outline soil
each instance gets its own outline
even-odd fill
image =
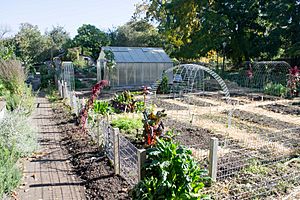
[[[197,148],[202,149],[208,149],[209,147],[210,138],[212,137],[216,137],[220,139],[223,137],[219,135],[215,135],[212,131],[198,127],[192,125],[187,123],[179,122],[175,120],[168,118],[167,118],[163,120],[166,127],[168,130],[172,130],[172,128],[175,134],[179,134],[175,137],[175,140],[179,142],[181,144],[187,146],[197,146]]]
[[[175,104],[163,101],[163,100],[158,99],[156,100],[155,100],[154,104],[158,107],[163,108],[167,110],[188,110],[188,107],[184,106],[182,106]]]
[[[271,104],[260,106],[258,106],[267,110],[272,111],[276,113],[286,114],[295,115],[300,115],[300,109],[296,107],[292,106],[288,106],[280,104],[274,103],[276,104]]]
[[[182,98],[178,100],[180,101],[190,105],[193,105],[201,107],[205,107],[216,106],[212,104],[204,101],[198,100],[200,99],[190,98],[191,99],[186,98]]]
[[[118,175],[114,175],[112,166],[109,160],[105,155],[103,151],[93,142],[89,136],[83,135],[82,130],[75,126],[75,121],[72,115],[66,113],[60,104],[54,111],[58,126],[66,133],[65,137],[62,142],[68,151],[71,157],[71,161],[74,167],[77,174],[84,180],[85,180],[86,194],[87,199],[130,199],[129,192],[131,188],[132,188],[128,182]]]
[[[296,128],[297,126],[293,124],[277,120],[266,116],[248,112],[240,110],[236,109],[238,110],[235,110],[232,116],[235,118],[237,118],[243,121],[246,121],[268,127],[275,128],[279,130],[290,128]]]

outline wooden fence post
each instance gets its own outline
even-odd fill
[[[144,149],[138,149],[137,151],[138,161],[137,166],[138,164],[137,168],[138,166],[138,181],[141,181],[145,174],[143,167],[143,166],[146,161],[146,150]]]
[[[213,181],[216,181],[217,175],[217,164],[218,154],[217,156],[218,150],[218,138],[213,137],[213,138],[210,139],[210,143],[209,156],[209,175]]]
[[[119,148],[119,129],[117,128],[113,128],[113,138],[114,146],[113,144],[114,150],[114,168],[115,174],[120,174],[120,158],[119,151],[120,153]]]

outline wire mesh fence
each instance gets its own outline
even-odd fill
[[[189,148],[201,167],[208,170],[212,177],[212,171],[215,170],[215,177],[217,181],[209,192],[210,192],[215,199],[242,199],[265,198],[279,195],[288,188],[292,188],[299,185],[300,179],[300,173],[299,158],[292,156],[300,155],[294,152],[299,151],[300,143],[300,133],[299,122],[297,116],[285,116],[285,119],[281,119],[279,114],[272,114],[270,117],[270,111],[264,111],[258,106],[264,106],[264,99],[256,105],[247,102],[248,96],[242,99],[238,104],[232,116],[232,130],[222,124],[228,125],[228,115],[227,110],[232,108],[232,105],[226,104],[227,99],[214,99],[215,97],[210,98],[209,94],[202,93],[200,96],[194,92],[187,91],[187,94],[177,94],[176,98],[169,95],[160,95],[160,98],[155,98],[154,95],[146,99],[147,104],[157,103],[158,108],[167,108],[169,111],[166,125],[187,132],[186,138],[179,141]],[[93,140],[103,147],[114,166],[118,166],[120,175],[125,178],[132,185],[137,183],[140,175],[139,150],[128,140],[122,135],[116,135],[113,129],[107,120],[99,120],[99,124],[94,127],[89,127]],[[74,112],[80,110],[80,101],[75,94],[67,90],[70,104],[74,108]],[[221,130],[226,130],[226,135],[215,135],[210,132],[206,132],[206,129],[212,129],[217,132]],[[216,148],[211,148],[210,141],[210,137],[215,137],[219,138]],[[59,83],[59,87],[63,88],[63,83]],[[62,88],[59,93],[63,93]],[[200,139],[195,140],[198,136]],[[116,136],[118,140],[116,144]],[[114,157],[117,153],[118,157]]]
[[[123,136],[121,134],[119,138],[119,142],[120,148],[119,146],[120,156],[120,175],[124,177],[126,177],[127,181],[132,185],[136,184],[138,181],[138,149],[127,139]]]

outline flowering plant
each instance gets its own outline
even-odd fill
[[[93,106],[94,102],[100,93],[103,88],[108,85],[108,81],[106,80],[102,80],[93,86],[92,90],[92,94],[90,98],[85,105],[80,114],[80,122],[82,126],[82,127],[85,131],[86,120],[88,116],[88,112]]]
[[[294,97],[299,95],[300,89],[300,68],[299,70],[297,66],[290,68],[289,70],[287,86],[289,89],[289,90],[291,97]]]

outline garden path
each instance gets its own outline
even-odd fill
[[[39,135],[39,151],[35,156],[28,161],[25,162],[23,184],[19,190],[15,199],[26,200],[55,200],[57,199],[62,200],[78,200],[85,199],[84,188],[83,184],[72,170],[72,169],[68,154],[61,144],[62,137],[62,133],[53,119],[53,114],[51,105],[46,98],[40,97],[37,100],[37,107],[32,117],[32,123],[38,127]]]

